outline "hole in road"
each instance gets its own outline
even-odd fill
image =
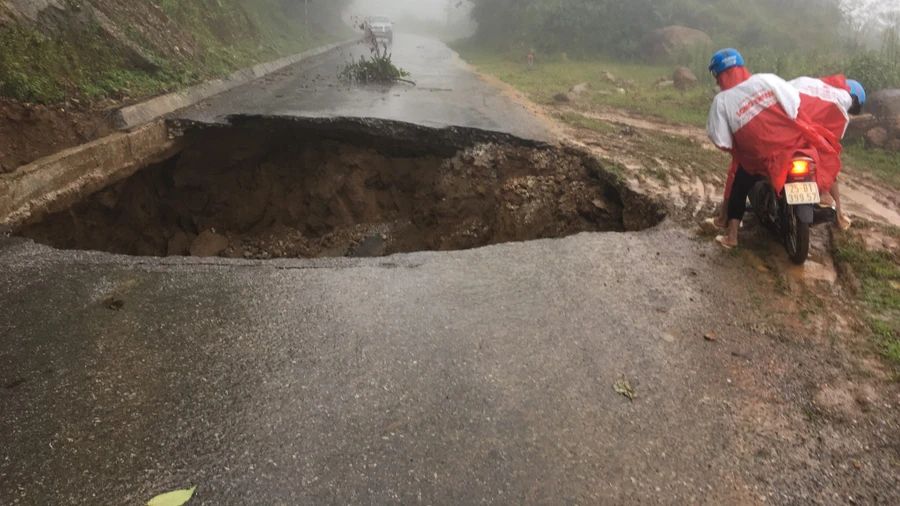
[[[400,252],[464,249],[505,242],[560,237],[580,232],[637,230],[653,226],[663,217],[657,206],[619,186],[594,157],[573,149],[548,146],[477,131],[441,130],[381,125],[364,129],[261,120],[239,126],[189,129],[182,139],[185,147],[174,157],[146,168],[59,212],[23,227],[18,234],[57,248],[97,250],[115,253],[152,256],[183,255],[249,258],[346,256],[378,256]]]

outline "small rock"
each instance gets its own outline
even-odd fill
[[[884,149],[895,152],[900,152],[900,138],[896,138],[890,140],[885,144]]]
[[[382,256],[386,253],[387,245],[383,237],[380,234],[367,237],[351,252],[350,257],[373,257]]]
[[[619,88],[616,90],[618,94],[623,95],[624,95],[627,93],[625,89],[623,88]]]
[[[575,94],[581,94],[585,92],[591,90],[592,86],[590,82],[584,82],[573,87],[568,91]]]
[[[190,255],[197,257],[209,257],[216,256],[225,251],[229,244],[227,237],[217,234],[211,230],[206,230],[195,239],[190,246]]]
[[[664,80],[662,81],[657,83],[656,87],[658,88],[656,89],[664,89],[669,88],[674,86],[674,81],[668,80]]]
[[[870,130],[866,133],[866,138],[867,144],[871,147],[880,148],[884,148],[888,140],[888,135],[886,129],[882,127],[877,127]]]
[[[607,81],[613,83],[617,80],[616,79],[609,71],[604,71],[602,75],[603,78]]]
[[[691,70],[686,67],[680,67],[674,71],[672,79],[676,88],[683,91],[697,87],[698,81],[696,77]]]
[[[668,333],[663,333],[662,335],[662,339],[667,342],[671,343],[676,341],[676,337],[672,334]]]
[[[710,341],[716,341],[717,339],[716,335],[713,333],[707,333],[703,336],[705,340]]]
[[[571,102],[571,98],[569,94],[567,93],[559,93],[553,96],[554,100],[558,102]]]

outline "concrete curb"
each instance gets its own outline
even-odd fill
[[[333,50],[358,42],[360,39],[351,39],[323,46],[300,53],[269,62],[258,64],[252,67],[240,70],[227,77],[206,82],[184,90],[163,95],[132,106],[123,108],[116,113],[113,118],[114,125],[119,129],[126,129],[152,121],[160,117],[175,111],[195,104],[210,97],[248,83],[289,66]]]
[[[164,121],[160,120],[136,128],[132,131],[116,133],[88,144],[65,150],[21,167],[14,172],[0,176],[0,229],[13,229],[32,219],[64,209],[85,197],[133,174],[146,165],[167,159],[178,146],[177,141],[170,139],[168,129]]]

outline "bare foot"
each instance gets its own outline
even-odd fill
[[[718,232],[722,230],[725,226],[719,224],[716,219],[711,218],[707,218],[700,223],[700,227],[702,231],[707,232]]]
[[[852,220],[845,216],[842,215],[838,217],[837,222],[838,228],[843,231],[848,230],[852,225]]]
[[[717,216],[713,221],[714,226],[717,228],[725,228],[727,224],[728,220],[727,216]]]
[[[835,207],[835,201],[831,194],[827,192],[823,192],[820,196],[820,206],[825,207]]]
[[[722,246],[727,249],[731,249],[739,245],[737,239],[732,239],[727,236],[720,235],[716,237],[716,241]]]

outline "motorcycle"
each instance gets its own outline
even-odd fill
[[[792,262],[799,265],[806,261],[809,253],[810,227],[825,223],[835,223],[837,215],[835,206],[820,206],[820,195],[815,176],[816,167],[814,160],[798,152],[791,160],[783,190],[779,195],[768,180],[758,182],[749,193],[752,211],[769,230],[782,241]]]

